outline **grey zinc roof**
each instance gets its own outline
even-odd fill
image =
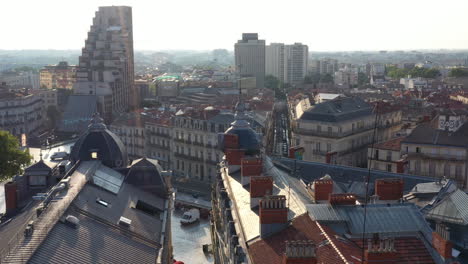
[[[124,263],[154,263],[159,251],[159,247],[138,239],[127,236],[121,233],[119,229],[87,217],[69,209],[63,215],[75,215],[79,220],[79,227],[75,229],[59,221],[50,232],[44,241],[28,262],[32,264],[38,264],[49,263],[53,264],[82,263],[107,263],[111,264]]]
[[[424,144],[439,145],[461,147],[468,147],[468,122],[463,125],[455,132],[451,132],[437,129],[428,124],[422,124],[415,128],[401,143],[420,144]]]
[[[360,192],[356,195],[366,194],[364,189],[352,185],[354,184],[360,184],[364,185],[368,174],[368,168],[361,168],[344,166],[322,163],[296,160],[297,174],[304,182],[309,183],[324,176],[324,175],[329,174],[334,181],[348,187],[348,189],[343,191],[349,192],[352,188]],[[382,178],[402,178],[404,181],[404,191],[409,192],[417,183],[431,182],[438,181],[438,179],[424,176],[420,176],[405,174],[393,173],[384,171],[372,170],[370,176],[370,180],[369,193],[373,193],[374,184],[375,180]],[[274,158],[275,163],[290,170],[294,167],[294,160],[287,158]]]
[[[356,97],[340,97],[326,102],[325,102],[314,105],[303,113],[300,117],[301,120],[315,121],[330,122],[338,122],[360,118],[366,116],[372,115],[372,108],[370,104],[366,103],[363,99]]]
[[[110,223],[117,224],[122,216],[132,221],[130,229],[133,232],[153,241],[160,241],[162,226],[162,217],[165,205],[165,200],[124,182],[119,190],[118,194],[114,194],[100,187],[89,183],[85,185],[78,196],[73,203],[78,208],[87,212]],[[161,211],[159,216],[152,216],[134,208],[139,200],[140,200],[156,208]],[[95,201],[99,199],[109,204],[108,207],[103,206]]]
[[[421,232],[426,234],[430,234],[431,230],[418,208],[412,204],[369,204],[367,207],[367,215],[365,231],[366,234],[379,233],[394,233]],[[355,235],[364,233],[364,208],[362,205],[348,206],[333,206],[329,204],[311,204],[306,206],[311,219],[324,222],[346,222],[348,228],[351,234]]]
[[[452,193],[444,198],[441,202],[433,207],[425,216],[429,219],[462,225],[468,225],[468,195],[460,189],[458,189]]]

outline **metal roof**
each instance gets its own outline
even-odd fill
[[[367,215],[365,231],[366,234],[379,233],[403,233],[422,232],[427,235],[431,235],[431,229],[417,207],[412,204],[369,204],[367,207]],[[346,206],[333,206],[329,204],[311,204],[306,206],[311,219],[324,222],[346,222],[348,228],[351,234],[355,235],[364,233],[364,206],[360,205]]]
[[[433,207],[425,216],[429,219],[451,223],[455,224],[464,225],[468,225],[468,195],[460,189],[458,189],[449,195],[438,204]]]
[[[79,226],[75,229],[59,221],[49,233],[47,237],[28,262],[28,263],[35,264],[49,263],[53,264],[74,263],[153,263],[157,257],[160,247],[139,240],[125,235],[120,232],[118,228],[112,227],[101,222],[75,212],[70,209],[66,211],[65,215],[75,215],[79,220]]]

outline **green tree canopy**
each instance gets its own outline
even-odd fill
[[[388,76],[395,79],[404,78],[408,76],[414,77],[415,78],[419,77],[426,78],[435,78],[439,76],[440,74],[439,70],[431,68],[415,67],[412,69],[406,69],[398,68],[394,66],[390,66],[388,67],[387,68],[387,76]]]
[[[0,181],[6,180],[17,174],[21,173],[25,165],[27,165],[30,163],[31,157],[27,151],[23,151],[19,148],[19,144],[18,139],[8,132],[6,131],[0,131]]]
[[[468,77],[468,69],[460,68],[456,68],[452,69],[449,73],[449,76],[452,77]]]

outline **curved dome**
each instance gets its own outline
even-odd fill
[[[100,116],[95,116],[92,122],[89,126],[87,132],[82,135],[74,145],[70,155],[70,159],[75,162],[79,160],[83,161],[94,160],[100,160],[105,165],[112,168],[117,167],[126,167],[128,164],[128,156],[124,145],[118,136],[107,129],[105,125],[99,117]]]
[[[234,134],[238,136],[239,144],[240,149],[245,149],[247,154],[257,154],[260,152],[261,146],[257,133],[252,129],[247,121],[243,120],[237,120],[232,123],[232,126],[224,133],[230,134]]]

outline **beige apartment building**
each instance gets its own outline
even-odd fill
[[[118,135],[122,142],[125,146],[128,155],[130,159],[136,159],[146,157],[145,148],[145,127],[143,119],[139,113],[129,113],[123,115],[113,122],[108,128],[117,135]]]
[[[402,141],[401,146],[401,154],[406,156],[406,159],[409,173],[419,175],[441,178],[446,177],[455,180],[460,188],[466,188],[467,182],[467,168],[468,130],[468,123],[466,123],[453,132],[446,130],[442,130],[434,127],[429,124],[423,124],[414,129],[411,134]]]
[[[326,102],[314,105],[302,112],[298,113],[293,112],[292,125],[292,143],[305,148],[303,159],[309,161],[333,163],[337,164],[353,166],[366,166],[367,162],[367,146],[371,142],[375,119],[372,110],[372,106],[361,99],[356,97],[341,97]]]
[[[71,90],[76,80],[76,66],[70,65],[65,61],[63,61],[58,63],[60,64],[46,66],[40,70],[40,87],[43,89],[67,89]]]
[[[374,148],[370,147],[368,149],[368,168],[375,170],[379,170],[396,173],[401,173],[405,172],[405,163],[401,156],[400,150],[401,148],[401,143],[404,138],[400,137],[383,142],[374,145]]]

